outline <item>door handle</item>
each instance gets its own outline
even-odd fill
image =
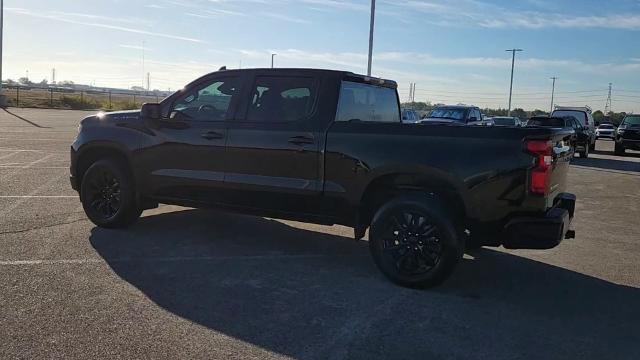
[[[300,136],[294,136],[290,138],[289,138],[288,142],[299,146],[306,145],[314,144],[315,140],[313,136],[302,135]]]
[[[224,137],[224,135],[222,133],[214,131],[208,131],[203,133],[202,132],[201,137],[202,137],[209,140],[219,139],[223,139]]]

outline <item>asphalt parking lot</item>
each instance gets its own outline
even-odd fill
[[[589,159],[576,159],[571,166],[568,189],[579,197],[574,227],[578,237],[548,251],[511,251],[485,248],[468,254],[452,278],[442,286],[425,292],[392,286],[377,270],[369,256],[366,242],[353,242],[350,228],[312,225],[169,206],[146,211],[140,221],[127,231],[98,229],[86,219],[76,194],[68,184],[68,150],[83,112],[52,110],[9,109],[13,114],[0,111],[0,358],[224,358],[371,359],[387,357],[405,359],[640,359],[640,152],[630,152],[628,157],[614,157],[612,141],[598,141],[597,150]]]

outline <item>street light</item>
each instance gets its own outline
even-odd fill
[[[0,107],[4,108],[5,107],[7,106],[7,101],[5,96],[1,93],[2,91],[2,56],[3,40],[2,42],[3,36],[3,0],[0,0]]]
[[[375,0],[371,0],[370,26],[369,39],[368,59],[367,76],[371,76],[372,64],[373,39],[374,33],[375,11]]]
[[[274,58],[277,54],[276,53],[272,53],[271,56],[271,68],[274,68]]]
[[[511,74],[510,89],[509,96],[508,115],[506,116],[511,116],[512,95],[514,70],[515,56],[516,52],[520,52],[524,50],[520,49],[513,48],[515,49],[509,49],[504,51],[511,52],[512,52],[512,59]]]

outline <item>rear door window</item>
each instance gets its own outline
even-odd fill
[[[555,117],[562,117],[571,116],[578,120],[583,127],[586,123],[586,113],[580,111],[562,110],[558,110],[553,112],[552,116]]]
[[[350,121],[355,120],[359,121],[378,122],[395,123],[400,122],[400,113],[395,89],[353,82],[343,81],[341,89],[337,116],[336,121]]]
[[[251,96],[246,118],[248,122],[287,122],[304,120],[312,114],[317,94],[315,78],[310,77],[259,76],[256,79]]]

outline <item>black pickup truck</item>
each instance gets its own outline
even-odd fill
[[[216,207],[249,214],[323,224],[340,224],[353,227],[356,240],[364,237],[368,228],[370,249],[377,265],[389,279],[404,286],[427,287],[443,281],[452,271],[467,246],[498,246],[541,249],[552,248],[574,233],[568,229],[574,213],[575,196],[565,193],[567,169],[574,149],[569,145],[574,132],[567,129],[457,126],[453,124],[402,124],[395,82],[339,71],[304,69],[251,69],[218,71],[202,77],[157,104],[145,104],[140,111],[102,113],[82,119],[77,138],[71,148],[71,184],[78,192],[88,218],[100,227],[124,227],[134,222],[144,210],[164,203],[195,207]]]

